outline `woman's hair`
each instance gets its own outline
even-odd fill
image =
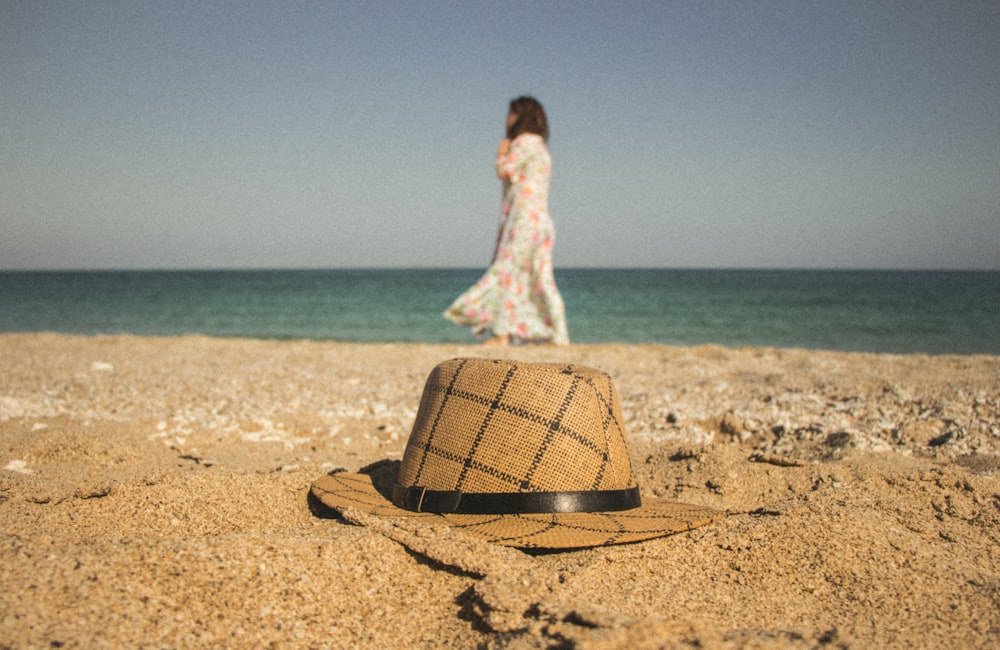
[[[543,106],[538,100],[529,96],[522,96],[510,101],[509,111],[516,115],[516,119],[507,132],[507,137],[512,139],[523,133],[533,133],[541,136],[547,142],[549,134],[547,119]]]

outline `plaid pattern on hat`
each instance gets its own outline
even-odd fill
[[[585,367],[522,363],[460,359],[438,365],[428,378],[413,429],[408,442],[398,483],[403,486],[420,485],[431,489],[470,492],[501,492],[616,489],[635,486],[621,427],[622,415],[608,375]]]
[[[672,503],[639,504],[637,487],[631,470],[618,397],[609,375],[598,370],[576,365],[524,363],[506,360],[454,359],[436,366],[427,380],[403,459],[392,475],[335,473],[315,481],[312,492],[320,501],[337,510],[353,508],[375,515],[435,518],[500,544],[523,547],[570,548],[638,541],[688,529],[711,521],[722,513],[709,508]],[[512,504],[509,511],[478,514],[461,511],[422,512],[423,494],[443,495],[448,503],[483,495],[495,502]],[[516,506],[527,493],[530,497],[551,495],[559,503],[569,499],[572,511],[522,511]],[[635,493],[635,502],[597,512],[586,504],[613,501],[622,493]],[[392,501],[394,492],[411,498]]]

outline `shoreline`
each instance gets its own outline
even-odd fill
[[[0,524],[3,530],[0,646],[248,646],[337,647],[386,646],[613,647],[700,642],[707,647],[987,647],[1000,628],[1000,356],[908,354],[653,344],[575,344],[567,348],[514,347],[499,350],[466,345],[103,335],[0,334],[0,442]],[[455,552],[467,542],[424,530],[422,551],[391,539],[384,531],[325,517],[306,497],[311,480],[335,468],[354,469],[401,456],[427,373],[437,362],[456,356],[487,356],[571,362],[601,368],[611,375],[621,396],[634,472],[645,498],[667,498],[725,509],[732,515],[712,525],[647,543],[538,555],[513,551],[487,566]],[[532,589],[503,589],[509,579],[542,575]]]
[[[206,339],[210,341],[274,344],[292,343],[364,347],[390,346],[434,347],[446,350],[458,350],[468,356],[488,356],[494,348],[484,345],[482,340],[462,342],[450,341],[361,340],[299,336],[264,336],[216,334],[195,331],[178,333],[152,334],[129,332],[76,332],[52,330],[0,330],[0,338],[49,337],[98,341],[119,339],[158,340]],[[527,343],[509,345],[506,353],[500,348],[500,356],[513,356],[521,350],[526,358],[537,356],[529,350],[542,349],[584,350],[594,348],[662,348],[670,350],[696,350],[717,348],[731,351],[762,350],[841,355],[863,355],[897,357],[951,357],[1000,359],[1000,352],[935,352],[923,350],[874,350],[771,344],[735,344],[710,341],[691,343],[666,343],[659,341],[590,341],[578,342],[573,339],[567,347]]]

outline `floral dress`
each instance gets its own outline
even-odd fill
[[[543,137],[525,132],[512,140],[508,154],[497,158],[497,170],[503,181],[502,217],[495,255],[492,263],[480,280],[455,300],[444,313],[445,317],[459,325],[468,326],[478,335],[488,332],[495,336],[509,335],[514,342],[551,342],[557,344],[569,344],[564,305],[553,275],[552,257],[555,229],[548,211],[548,192],[550,176],[550,156]]]

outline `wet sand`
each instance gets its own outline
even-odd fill
[[[497,356],[497,351],[465,346],[235,340],[200,337],[154,338],[0,334],[0,647],[358,647],[635,648],[990,647],[1000,636],[1000,357],[860,354],[757,348],[584,345],[565,349],[510,348],[499,355],[533,361],[565,361],[598,367],[613,376],[622,399],[634,471],[645,497],[671,498],[726,510],[730,515],[706,527],[644,543],[558,553],[525,553],[408,522],[336,518],[308,498],[309,484],[324,472],[401,457],[427,373],[438,362],[456,356]]]

